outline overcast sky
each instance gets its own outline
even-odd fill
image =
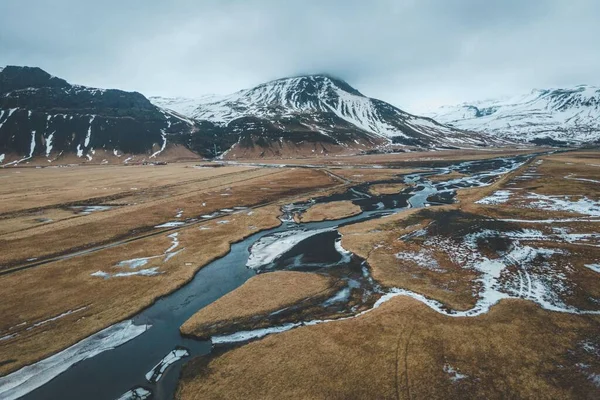
[[[276,78],[301,74],[326,72],[341,77],[368,96],[382,99],[408,111],[419,112],[441,105],[527,92],[533,88],[600,83],[600,0],[379,0],[109,0],[95,1],[73,0],[0,0],[0,64],[38,66],[71,82],[90,86],[136,90],[148,95],[196,97],[208,93],[228,93]]]

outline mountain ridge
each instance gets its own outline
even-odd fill
[[[171,98],[150,97],[151,102],[159,106],[169,108],[185,114],[189,118],[206,121],[225,128],[244,118],[251,118],[274,123],[282,132],[295,131],[312,132],[316,137],[326,135],[334,142],[342,146],[353,146],[353,142],[359,146],[393,144],[425,147],[484,146],[492,143],[479,135],[448,127],[438,123],[430,118],[417,116],[403,111],[384,101],[367,97],[344,81],[325,74],[315,74],[277,79],[227,95],[206,97],[197,100],[197,107],[193,107],[193,100],[183,98],[179,100]]]
[[[166,147],[167,135],[191,132],[194,126],[188,121],[153,105],[148,99],[138,92],[127,92],[115,89],[102,89],[70,84],[66,80],[56,77],[37,67],[6,66],[0,70],[0,156],[7,165],[18,164],[38,156],[53,160],[63,154],[73,154],[84,162],[99,157],[103,159],[125,153],[144,154],[154,158]]]
[[[0,165],[15,165],[39,156],[51,162],[65,154],[72,154],[76,162],[103,162],[116,161],[124,154],[139,154],[144,161],[154,158],[175,145],[202,156],[231,158],[286,157],[337,154],[353,154],[376,151],[400,151],[416,149],[468,148],[504,145],[508,141],[491,139],[483,135],[443,125],[430,118],[410,114],[384,101],[367,97],[344,80],[327,74],[305,75],[277,79],[224,96],[204,96],[194,100],[155,97],[148,99],[141,93],[74,85],[37,67],[6,66],[0,69]]]
[[[545,140],[577,145],[598,142],[600,138],[600,88],[592,85],[577,85],[566,88],[534,89],[528,93],[516,96],[462,103],[457,105],[443,106],[427,114],[433,118],[458,128],[479,131],[498,137],[524,142],[539,142]]]

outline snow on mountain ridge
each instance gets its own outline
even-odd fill
[[[440,124],[428,118],[419,117],[405,112],[385,102],[367,97],[344,81],[327,75],[320,74],[278,79],[264,83],[253,88],[239,91],[229,95],[197,99],[197,108],[190,110],[194,100],[166,101],[155,98],[150,98],[154,103],[162,107],[170,108],[196,120],[207,120],[224,127],[236,119],[249,116],[273,120],[283,116],[315,115],[315,126],[325,133],[328,127],[319,123],[318,115],[330,113],[364,131],[386,140],[393,138],[412,139],[414,132],[430,138],[442,136],[452,142],[458,131]],[[462,140],[455,139],[456,144]]]
[[[499,137],[523,141],[547,138],[576,143],[592,142],[600,139],[600,88],[589,85],[579,85],[571,88],[533,89],[530,93],[507,98],[461,104],[454,106],[445,106],[427,115],[441,122],[463,129],[484,132]]]

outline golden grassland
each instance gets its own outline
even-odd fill
[[[593,398],[599,389],[578,369],[577,358],[594,364],[594,355],[585,353],[584,344],[591,337],[597,344],[600,318],[547,312],[527,301],[517,300],[503,301],[487,314],[471,318],[455,318],[442,315],[411,298],[398,297],[359,318],[300,328],[269,337],[226,352],[214,358],[197,358],[184,367],[177,395],[178,399],[306,398],[317,399],[412,399],[481,398],[497,399],[514,398],[550,399],[555,398]],[[600,367],[596,361],[589,373],[599,373]]]
[[[359,318],[299,328],[259,340],[210,356],[194,359],[184,367],[177,395],[177,399],[222,398],[309,398],[313,399],[408,398],[594,398],[599,391],[594,380],[600,375],[600,364],[594,349],[600,348],[600,316],[550,312],[527,300],[503,300],[487,313],[477,317],[452,317],[441,314],[409,297],[397,297]],[[576,199],[584,195],[597,201],[600,197],[600,186],[591,182],[568,180],[565,176],[599,179],[600,167],[594,167],[600,157],[599,152],[581,152],[545,156],[500,179],[488,187],[460,190],[458,196],[460,203],[427,210],[408,210],[384,218],[348,225],[340,229],[343,247],[367,260],[375,280],[386,286],[402,287],[425,295],[458,310],[472,308],[476,300],[473,285],[478,273],[453,264],[441,250],[432,249],[432,254],[446,272],[425,271],[413,262],[396,259],[395,254],[400,251],[420,251],[424,243],[399,240],[402,235],[428,227],[431,222],[454,215],[451,225],[443,228],[438,234],[460,234],[460,230],[475,224],[493,224],[496,218],[539,220],[580,216],[571,212],[534,209],[518,201],[519,195],[505,203],[493,206],[474,203],[500,189],[514,188],[516,192],[571,196]],[[584,263],[598,261],[598,247],[562,242],[543,242],[539,245],[570,251],[572,267],[569,278],[577,287],[567,301],[576,307],[589,306],[589,298],[600,298],[600,284],[597,273],[583,267]],[[577,232],[597,233],[597,221],[560,224]],[[552,232],[553,223],[511,222],[511,229],[534,227],[545,232]],[[530,180],[523,175],[540,175]]]
[[[228,331],[228,326],[249,324],[256,325],[256,321],[248,321],[251,317],[264,316],[306,300],[313,299],[325,299],[331,296],[336,290],[336,286],[330,278],[319,274],[288,271],[279,271],[270,273],[260,274],[251,278],[240,287],[212,303],[195,314],[183,324],[180,330],[185,335],[203,338],[207,338],[217,332],[222,333]]]
[[[0,306],[0,336],[17,334],[2,341],[0,348],[0,374],[4,374],[46,357],[112,324],[132,316],[161,297],[188,282],[200,268],[229,251],[230,245],[253,233],[279,225],[280,206],[301,196],[310,197],[343,185],[325,172],[313,169],[267,169],[232,167],[202,169],[176,164],[163,167],[104,167],[92,166],[67,168],[67,173],[90,177],[95,181],[82,184],[80,192],[63,194],[60,189],[63,169],[21,169],[31,187],[29,194],[46,193],[49,213],[70,213],[61,205],[74,199],[85,202],[86,196],[96,197],[94,187],[115,187],[112,195],[127,199],[127,205],[87,215],[74,215],[55,222],[25,229],[19,227],[31,204],[22,205],[18,215],[6,215],[0,222],[6,232],[0,236],[2,249],[0,265],[5,265],[0,281],[3,288],[3,300]],[[112,273],[129,271],[116,265],[123,260],[154,256],[143,269],[158,267],[160,275],[104,278],[90,275],[98,271]],[[203,220],[178,228],[152,228],[157,224],[205,215],[217,210],[236,207],[252,206],[218,219]],[[67,259],[50,258],[47,263],[18,271],[5,263],[15,262],[15,268],[53,254],[69,254],[78,249],[94,246],[100,242],[106,245]],[[167,235],[178,231],[181,252],[166,261],[163,253],[173,242]],[[36,327],[32,325],[73,310],[79,311]],[[133,178],[153,181],[156,185],[124,184]],[[114,168],[114,173],[100,171],[100,179],[94,174],[96,169]],[[72,175],[61,185],[69,191]],[[38,181],[30,174],[41,173]],[[25,192],[25,187],[17,185],[17,189]],[[183,216],[175,218],[181,210]],[[139,190],[131,193],[131,187]]]
[[[377,196],[391,194],[396,194],[410,186],[402,183],[394,183],[392,184],[375,184],[369,186],[369,191],[372,195]]]
[[[173,220],[179,211],[183,211],[183,219],[209,214],[218,210],[235,206],[254,206],[277,200],[282,197],[295,195],[322,188],[329,188],[339,185],[338,181],[321,171],[309,169],[233,169],[229,173],[210,179],[205,178],[205,169],[195,170],[199,175],[198,180],[185,180],[177,182],[179,178],[180,166],[173,166],[171,182],[165,186],[156,186],[132,195],[127,191],[125,202],[109,210],[38,225],[29,229],[14,231],[0,235],[0,246],[7,251],[0,252],[0,266],[9,267],[16,264],[23,264],[28,259],[35,258],[42,259],[128,237],[152,230],[154,226]],[[0,220],[0,226],[9,231],[15,219],[8,217]],[[20,215],[16,217],[17,225],[22,224]],[[93,191],[86,187],[85,193],[93,195]],[[54,208],[62,209],[60,204]]]
[[[100,270],[111,273],[128,271],[130,269],[116,266],[121,260],[162,255],[172,242],[167,233],[65,260],[51,263],[1,276],[0,283],[3,288],[3,300],[0,306],[0,332],[17,334],[15,338],[3,341],[0,347],[0,359],[7,361],[0,366],[0,373],[4,374],[48,356],[110,325],[134,315],[163,295],[171,292],[189,281],[201,267],[226,254],[230,250],[230,245],[258,231],[279,225],[277,205],[253,209],[250,216],[248,211],[179,230],[178,239],[181,243],[176,250],[184,249],[165,263],[164,256],[153,259],[142,268],[159,267],[159,275],[104,278],[90,275]],[[82,307],[88,307],[82,311],[29,330],[33,324]],[[226,219],[228,224],[219,224]]]
[[[331,168],[330,171],[335,174],[349,180],[350,181],[359,183],[366,182],[382,181],[391,179],[395,179],[400,175],[408,174],[419,171],[418,169],[410,168]]]
[[[414,164],[419,164],[425,166],[432,165],[440,161],[449,161],[472,160],[482,159],[544,151],[544,148],[531,148],[509,148],[480,150],[476,149],[446,150],[441,150],[433,152],[427,151],[420,151],[378,154],[362,155],[348,155],[296,158],[285,159],[281,158],[254,158],[238,159],[237,161],[241,162],[262,163],[294,165],[318,164],[331,166],[376,165],[391,165],[400,166],[404,164],[410,166]]]
[[[361,213],[361,208],[350,201],[335,201],[337,202],[319,203],[312,206],[298,218],[303,222],[310,222],[340,219],[356,215]]]

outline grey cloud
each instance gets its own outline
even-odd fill
[[[327,1],[323,0],[287,1],[183,0],[166,2],[162,0],[107,0],[96,2],[70,0],[38,1],[3,0],[0,4],[0,64],[36,65],[75,83],[140,91],[146,94],[195,96],[207,93],[226,93],[276,78],[305,73],[327,72],[342,77],[367,95],[384,99],[410,111],[418,111],[433,105],[522,92],[532,88],[583,83],[597,84],[600,61],[596,40],[600,35],[600,2],[593,0],[538,0],[534,1],[498,0]]]

